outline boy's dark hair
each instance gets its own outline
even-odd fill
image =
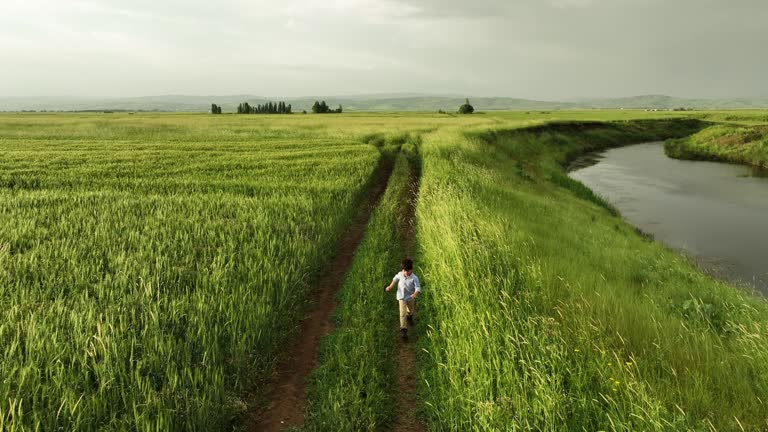
[[[403,271],[404,270],[413,270],[413,262],[411,259],[407,258],[404,258],[401,263]]]

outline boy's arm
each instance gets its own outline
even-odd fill
[[[415,290],[414,294],[411,297],[415,299],[421,292],[421,288],[419,278],[414,275],[415,281],[414,279]]]
[[[386,287],[385,286],[385,291],[390,291],[393,287],[396,281],[398,281],[398,275],[396,275],[393,279],[391,283]]]

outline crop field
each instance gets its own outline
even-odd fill
[[[706,276],[683,257],[638,234],[601,199],[565,175],[563,167],[570,158],[587,151],[639,142],[687,137],[713,126],[698,121],[759,125],[768,112],[701,112],[586,111],[582,112],[499,112],[462,116],[415,113],[267,116],[168,114],[0,114],[0,368],[0,430],[246,430],[255,408],[261,407],[270,375],[312,301],[313,287],[324,270],[332,266],[344,232],[370,192],[385,159],[395,167],[338,292],[334,329],[321,344],[317,366],[308,382],[305,430],[398,430],[400,417],[396,326],[398,309],[391,293],[383,293],[406,249],[411,249],[425,290],[410,345],[416,356],[415,409],[426,431],[571,430],[725,431],[768,430],[768,305],[764,300]],[[415,205],[415,221],[404,220],[408,205]],[[419,190],[408,190],[419,174]]]
[[[235,396],[267,370],[284,335],[305,302],[309,282],[326,259],[380,158],[375,149],[352,141],[263,136],[251,141],[199,140],[155,141],[150,134],[132,139],[79,137],[75,128],[71,136],[64,133],[52,139],[14,136],[18,130],[3,124],[0,151],[0,298],[3,312],[0,322],[0,401],[0,429],[90,429],[98,428],[219,429],[237,407]]]

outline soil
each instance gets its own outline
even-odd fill
[[[251,413],[248,431],[278,431],[304,424],[307,379],[312,370],[318,366],[318,349],[322,338],[334,331],[334,325],[331,319],[336,306],[336,295],[345,278],[345,270],[349,268],[373,210],[377,205],[386,188],[393,166],[391,159],[383,158],[370,193],[360,206],[358,211],[339,244],[338,251],[321,277],[313,293],[311,309],[301,321],[295,337],[288,345],[287,354],[283,356],[266,386],[268,406]]]

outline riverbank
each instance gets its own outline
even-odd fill
[[[748,290],[768,294],[768,276],[765,258],[768,254],[768,221],[765,217],[768,212],[768,178],[751,176],[749,167],[730,163],[692,161],[669,158],[664,153],[663,142],[653,142],[621,147],[580,158],[570,165],[584,165],[594,159],[597,163],[569,172],[570,177],[583,183],[597,194],[614,204],[625,220],[669,247],[690,257],[707,273]],[[697,223],[690,223],[694,214]]]
[[[424,297],[422,317],[427,330],[420,341],[420,393],[424,396],[423,411],[432,430],[737,430],[758,430],[766,424],[768,385],[768,303],[700,273],[687,259],[640,235],[588,189],[565,175],[563,166],[579,154],[610,147],[682,136],[694,132],[697,126],[689,122],[657,121],[601,124],[561,124],[527,129],[484,131],[471,134],[445,129],[426,135],[422,147],[424,170],[417,217],[424,278],[429,282],[430,295]]]
[[[721,161],[748,165],[754,167],[764,173],[768,171],[768,126],[763,125],[757,126],[747,126],[727,124],[718,124],[709,127],[691,136],[668,141],[665,145],[665,151],[668,156],[679,159]]]

